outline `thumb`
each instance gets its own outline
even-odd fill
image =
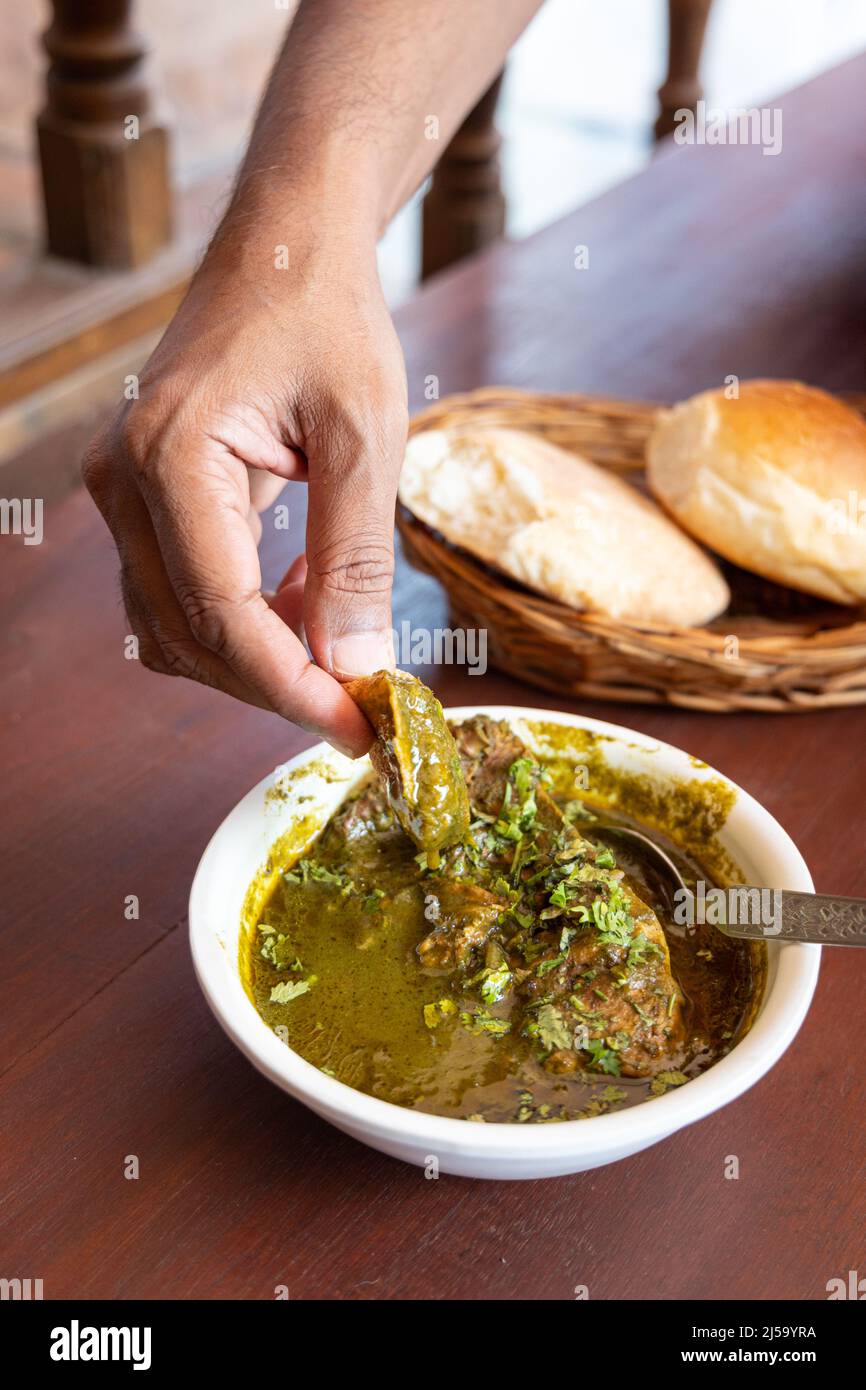
[[[404,439],[399,436],[386,443],[380,430],[365,438],[359,431],[344,431],[328,439],[327,458],[310,458],[307,540],[308,573],[304,598],[304,623],[309,646],[318,664],[341,680],[394,667],[391,602],[394,563],[394,517],[397,481],[402,460]]]

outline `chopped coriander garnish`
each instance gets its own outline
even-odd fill
[[[536,1019],[528,1024],[525,1031],[537,1039],[548,1052],[572,1048],[572,1033],[560,1009],[555,1005],[548,1003],[539,1008]]]
[[[510,1032],[511,1025],[507,1020],[497,1019],[485,1011],[479,1011],[475,1013],[465,1011],[460,1013],[460,1021],[467,1030],[474,1035],[485,1034],[495,1037],[503,1036]]]
[[[312,976],[305,981],[289,981],[275,985],[270,991],[270,999],[271,1003],[285,1004],[308,992],[316,977]]]
[[[690,1079],[682,1071],[672,1070],[657,1073],[650,1085],[650,1093],[654,1096],[662,1095],[668,1090],[684,1084]]]
[[[606,1046],[604,1040],[588,1040],[582,1049],[590,1054],[592,1067],[607,1074],[619,1076],[621,1072],[621,1063],[614,1050]]]
[[[435,1029],[444,1018],[457,1013],[457,1004],[449,998],[443,998],[438,1001],[426,1004],[423,1009],[424,1022],[429,1029]]]

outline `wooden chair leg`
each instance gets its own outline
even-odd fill
[[[656,140],[668,135],[675,129],[675,113],[682,109],[695,110],[702,93],[699,81],[699,71],[702,49],[712,0],[668,0],[669,28],[669,52],[667,77],[658,94],[660,110],[654,129]]]
[[[53,21],[42,39],[49,58],[45,104],[37,123],[48,251],[59,256],[94,265],[121,269],[138,266],[150,259],[171,237],[171,209],[167,132],[154,118],[144,77],[145,44],[131,27],[132,0],[53,0]]]
[[[500,238],[504,232],[506,207],[500,181],[499,152],[502,140],[495,126],[495,110],[503,78],[501,74],[466,118],[439,160],[423,205],[422,278],[426,277]]]

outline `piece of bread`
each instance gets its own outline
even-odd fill
[[[860,516],[860,499],[866,499],[866,421],[854,410],[823,391],[794,382],[759,380],[740,383],[738,399],[727,399],[722,390],[705,391],[665,413],[655,427],[647,447],[647,473],[652,492],[677,521],[693,535],[732,562],[778,582],[846,605],[866,602],[866,516]]]
[[[719,614],[728,605],[730,593],[716,565],[648,499],[602,468],[528,433],[508,429],[475,427],[420,432],[409,440],[399,490],[400,500],[412,513],[451,541],[531,588],[580,609],[599,611],[628,622],[683,626],[701,625]]]

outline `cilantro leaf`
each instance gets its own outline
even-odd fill
[[[307,981],[289,981],[275,985],[272,989],[270,995],[270,1002],[284,1004],[289,1002],[309,991],[315,977],[311,977]]]
[[[444,1018],[457,1012],[457,1006],[455,1002],[447,997],[438,1001],[426,1004],[423,1009],[424,1022],[429,1029],[435,1029]]]
[[[510,1032],[511,1025],[508,1021],[495,1018],[485,1011],[479,1011],[475,1013],[465,1011],[460,1014],[460,1021],[467,1030],[474,1035],[485,1033],[495,1037],[503,1036]]]
[[[548,1052],[572,1048],[572,1033],[560,1009],[555,1004],[544,1004],[539,1008],[536,1020],[528,1026],[527,1031],[536,1037]]]
[[[602,1039],[586,1041],[582,1049],[590,1054],[591,1066],[598,1070],[611,1075],[619,1076],[621,1072],[621,1064],[614,1050],[608,1048]]]
[[[687,1083],[689,1079],[682,1071],[672,1070],[674,1071],[658,1072],[650,1084],[650,1091],[653,1096],[658,1096],[663,1094],[668,1090]]]

